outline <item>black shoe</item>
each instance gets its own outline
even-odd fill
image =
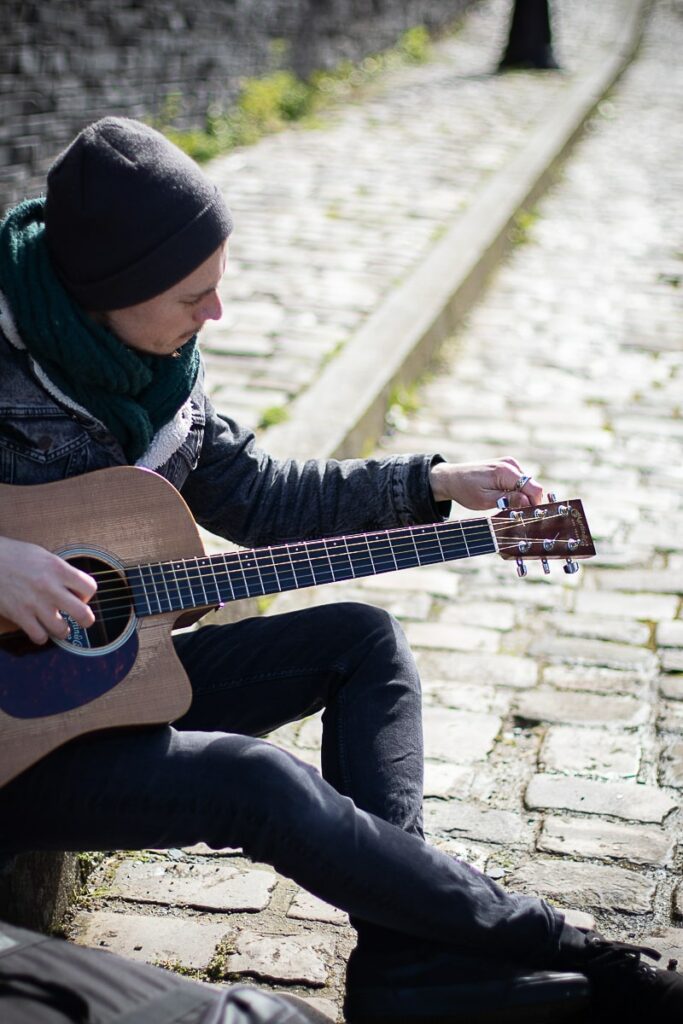
[[[676,961],[671,960],[665,971],[642,962],[641,956],[645,955],[655,960],[661,959],[661,954],[651,948],[609,940],[593,931],[583,933],[571,928],[571,935],[564,934],[560,941],[560,955],[557,965],[580,971],[588,977],[593,989],[593,1005],[599,1013],[600,1024],[650,1024],[683,1024],[683,976],[676,969]]]
[[[568,1021],[584,1022],[583,1012],[590,1005],[590,986],[584,974],[567,971],[536,971],[506,962],[496,963],[447,951],[414,958],[361,954],[356,948],[349,959],[344,1015],[349,1024],[514,1024],[557,1024]]]

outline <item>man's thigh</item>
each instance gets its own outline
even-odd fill
[[[359,604],[339,603],[279,615],[250,618],[223,626],[210,626],[179,635],[174,639],[176,650],[189,677],[193,690],[192,706],[186,715],[175,723],[178,729],[219,730],[257,736],[264,735],[286,723],[307,717],[326,706],[344,679],[365,656],[380,613],[376,609]]]

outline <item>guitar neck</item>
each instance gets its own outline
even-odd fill
[[[126,568],[126,575],[138,617],[215,606],[232,601],[380,574],[397,570],[471,557],[496,551],[497,546],[490,519],[479,518],[372,532],[233,552],[168,562],[149,563]]]

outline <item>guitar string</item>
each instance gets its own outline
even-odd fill
[[[263,557],[270,564],[281,552],[290,565],[290,552],[296,548],[302,548],[304,554],[316,557],[320,551],[325,559],[340,554],[355,553],[354,546],[357,542],[364,553],[371,542],[378,544],[390,544],[392,549],[402,553],[395,541],[407,540],[406,546],[413,550],[413,540],[437,542],[442,538],[448,539],[461,530],[465,542],[479,533],[489,540],[491,535],[486,526],[491,522],[497,535],[508,527],[518,530],[519,522],[479,519],[410,526],[357,534],[342,535],[321,539],[232,551],[214,555],[199,555],[184,559],[173,559],[144,563],[144,568],[168,570],[177,566],[186,567],[205,559],[214,564],[220,559],[229,560],[257,560]],[[94,579],[121,578],[121,570],[113,567],[103,570],[96,570],[90,574]],[[198,576],[208,576],[212,565],[196,566]],[[124,567],[124,570],[143,569],[143,563]],[[344,550],[330,550],[328,545],[338,545],[344,544]],[[515,540],[512,545],[499,545],[499,550],[507,550],[519,541]],[[544,523],[559,516],[544,516]],[[433,538],[427,534],[433,531]]]
[[[370,541],[375,545],[374,555],[386,553],[377,551],[378,542],[385,547],[392,537],[405,540],[404,528],[398,528],[392,531],[380,531],[362,535],[351,535],[347,537],[331,538],[328,543],[336,543],[336,549],[331,551],[327,546],[319,548],[320,541],[301,542],[304,558],[292,558],[291,549],[299,545],[281,545],[227,553],[217,556],[199,556],[184,560],[150,563],[144,566],[152,573],[161,571],[162,577],[153,577],[151,583],[156,586],[163,583],[163,574],[171,570],[177,575],[177,565],[185,570],[184,580],[170,580],[173,587],[180,581],[183,585],[191,585],[198,580],[213,580],[217,582],[242,577],[243,584],[245,573],[258,574],[260,569],[274,569],[277,574],[278,566],[294,572],[303,565],[313,571],[313,560],[330,565],[334,558],[338,564],[360,551],[371,559]],[[439,533],[434,532],[434,537],[427,536],[434,526],[411,528],[407,544],[392,545],[391,552],[401,558],[407,547],[412,555],[415,549],[414,538],[424,541],[426,535],[432,546],[441,534],[447,542],[452,533],[462,529],[459,522],[451,524],[439,524]],[[105,586],[100,587],[100,596],[107,591],[106,580],[111,579],[115,586],[108,588],[117,592],[129,586],[123,579],[119,570],[113,568],[93,573],[94,577],[105,581]],[[490,540],[490,533],[478,522],[467,528],[471,542],[475,543],[485,538]],[[499,551],[508,551],[516,545],[499,545]],[[223,566],[216,572],[216,560],[223,558]],[[446,557],[439,557],[436,562],[454,560]],[[389,566],[382,571],[392,571],[400,566]],[[128,570],[143,566],[127,566]],[[141,579],[144,588],[149,582]],[[207,560],[205,565],[200,564],[203,558]],[[277,555],[283,556],[278,563]],[[194,562],[194,572],[190,571]]]
[[[302,542],[303,547],[307,542],[312,546],[303,552],[306,557],[295,559],[291,557],[291,548],[298,545],[281,545],[269,548],[252,549],[251,551],[232,552],[219,556],[201,556],[186,560],[181,560],[176,564],[185,566],[185,579],[176,578],[169,581],[171,588],[175,588],[181,598],[180,587],[190,588],[198,580],[206,580],[218,586],[227,581],[231,590],[230,600],[243,598],[258,593],[259,588],[253,589],[253,584],[260,584],[260,592],[265,593],[264,581],[261,572],[262,568],[271,574],[265,577],[267,584],[273,581],[273,572],[277,580],[278,586],[275,591],[295,589],[318,585],[321,581],[315,579],[316,563],[318,571],[323,564],[333,572],[332,561],[336,561],[338,567],[348,559],[350,564],[352,555],[360,550],[370,558],[372,573],[353,574],[345,579],[362,578],[405,568],[395,564],[377,568],[373,562],[369,542],[363,547],[346,544],[331,551],[316,546],[320,541]],[[117,611],[116,602],[121,600],[123,590],[130,595],[130,587],[117,570],[112,569],[94,575],[113,577],[113,585],[99,587],[97,603],[100,610],[110,605],[107,611],[112,612]],[[401,540],[405,540],[404,527],[391,531],[381,531],[363,535],[349,535],[348,540],[354,541],[374,541],[375,547],[374,554],[378,556],[377,543],[381,542],[385,549],[381,553],[385,558],[389,550],[386,547],[388,539],[387,534],[399,535]],[[398,547],[395,543],[391,549],[392,561],[396,562],[394,554],[401,558],[407,549],[412,557],[416,549],[412,542],[416,534],[418,540],[424,540],[430,529],[429,525],[410,529],[409,543],[405,543]],[[172,604],[171,596],[163,578],[153,578],[151,582],[154,587],[153,599],[157,604],[161,604],[160,595]],[[196,570],[193,576],[188,570],[188,565],[199,562],[201,558],[212,559],[218,558],[231,559],[234,563],[231,567],[225,561],[220,571],[215,570],[213,561],[204,566],[196,564]],[[485,538],[490,540],[490,532],[479,523],[473,524],[473,528],[468,528],[471,543],[477,543]],[[438,524],[440,535],[452,534],[462,527],[458,522],[451,524]],[[145,567],[153,571],[155,567],[163,572],[173,567],[173,573],[177,572],[173,562],[150,563]],[[278,573],[278,568],[287,570],[294,582],[294,587],[280,586],[283,582]],[[296,569],[303,566],[313,577],[312,582],[307,581],[303,583],[297,578]],[[239,587],[247,586],[247,593],[236,595],[231,580],[239,581]],[[126,599],[117,607],[122,611],[130,608],[131,598],[126,595]],[[499,546],[499,551],[517,550],[515,543]],[[457,559],[445,557],[441,549],[436,564]],[[559,555],[543,551],[539,554],[552,558],[564,558],[564,554]],[[144,589],[151,595],[150,582],[141,580]],[[287,554],[278,561],[273,557],[273,553]],[[205,590],[204,595],[208,600],[209,605],[217,602],[214,598],[209,599]],[[348,538],[329,538],[339,544]],[[429,538],[429,542],[434,545],[438,535]],[[537,557],[531,552],[526,552],[525,557]],[[435,562],[422,563],[418,561],[415,565],[426,564],[435,564]],[[218,600],[224,600],[226,595],[219,595]],[[193,603],[197,596],[191,591]],[[107,593],[113,594],[110,598],[105,597]],[[323,582],[334,582],[333,578]],[[184,610],[171,608],[165,610]],[[201,603],[193,607],[202,607]],[[318,551],[323,553],[318,558]]]

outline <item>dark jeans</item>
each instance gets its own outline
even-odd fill
[[[106,732],[69,742],[0,790],[0,851],[125,849],[179,847],[203,841],[213,847],[241,846],[252,859],[268,863],[319,897],[349,912],[363,943],[406,941],[405,936],[447,944],[467,952],[498,953],[531,963],[546,963],[557,946],[562,917],[540,900],[507,893],[479,871],[425,844],[421,833],[422,749],[419,678],[400,626],[384,611],[358,604],[333,604],[314,609],[202,629],[176,637],[176,647],[195,689],[191,711],[173,726]],[[322,775],[276,746],[254,737],[323,709]]]

